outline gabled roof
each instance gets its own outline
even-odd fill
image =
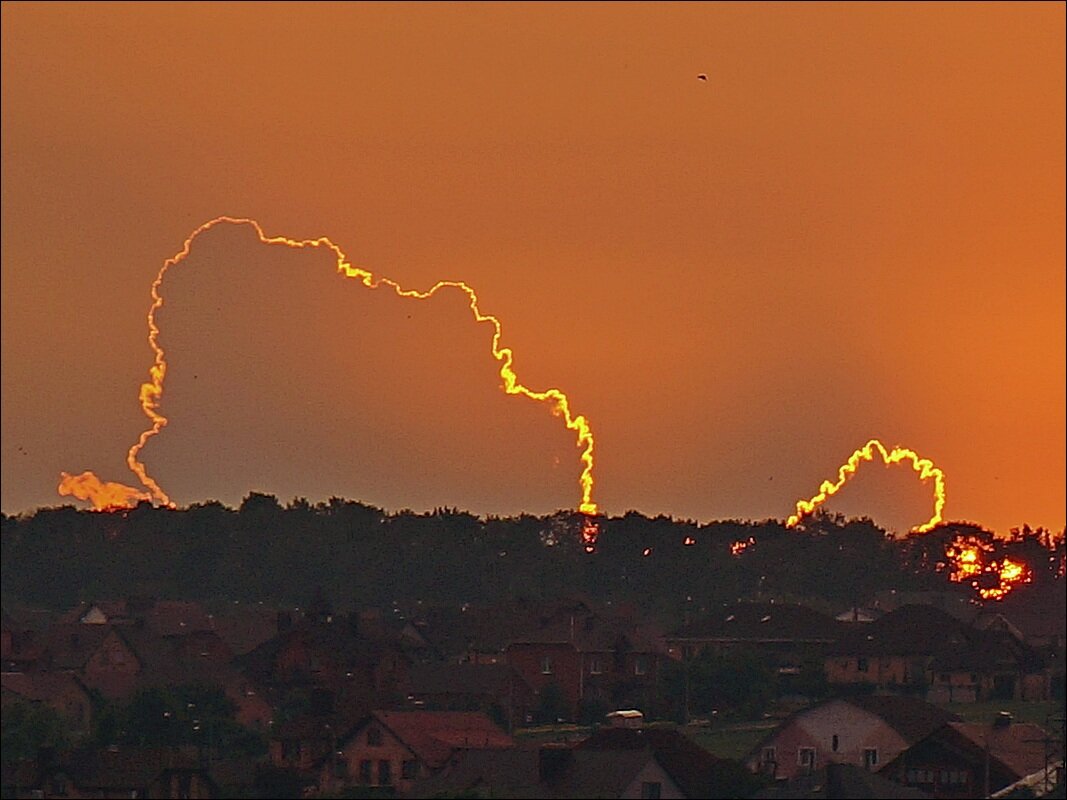
[[[86,625],[79,623],[59,623],[51,627],[43,637],[42,644],[50,659],[51,668],[55,670],[81,670],[109,636],[116,636],[132,652],[136,652],[128,640],[117,628],[109,625]]]
[[[959,721],[960,717],[939,707],[913,697],[897,695],[858,695],[846,697],[832,697],[798,710],[789,716],[750,750],[743,760],[747,762],[760,753],[762,748],[796,720],[834,703],[844,703],[877,717],[902,737],[908,745],[915,743],[952,721]]]
[[[914,697],[906,696],[872,695],[859,695],[854,697],[845,698],[845,702],[879,717],[909,743],[915,742],[950,722],[960,720],[959,716],[937,706]]]
[[[761,603],[740,603],[727,606],[713,614],[694,621],[674,631],[668,638],[674,640],[769,641],[803,641],[832,642],[840,636],[841,627],[833,618],[801,605]]]
[[[739,762],[716,757],[676,728],[621,728],[602,728],[577,745],[578,750],[649,750],[687,797],[721,797],[754,778]]]
[[[868,656],[929,656],[951,648],[963,646],[968,643],[967,626],[951,615],[933,606],[904,605],[875,621],[862,626],[853,626],[830,651],[834,654]]]
[[[376,666],[387,653],[404,654],[400,647],[392,642],[364,637],[343,621],[339,620],[328,624],[306,623],[281,633],[258,646],[250,652],[238,657],[234,662],[245,668],[250,675],[262,680],[267,680],[272,676],[277,658],[284,649],[298,642],[312,650],[336,660],[339,666],[350,668]]]
[[[485,792],[496,798],[604,798],[619,797],[649,763],[656,760],[649,750],[583,750],[567,748],[558,774],[549,782],[541,776],[541,753],[536,749],[493,751],[471,751],[461,756],[460,761],[442,774],[421,782],[412,790],[415,796],[457,795],[470,790]]]
[[[68,672],[49,672],[7,673],[0,673],[0,684],[3,690],[31,702],[48,702],[63,693],[72,691],[80,693],[88,697],[88,693],[82,683]]]
[[[1039,725],[1022,722],[1000,726],[984,723],[952,722],[948,725],[955,733],[964,738],[983,753],[988,749],[989,755],[1001,763],[1009,771],[1020,778],[1045,768],[1046,744],[1049,734]]]
[[[508,749],[514,747],[514,741],[484,714],[479,712],[389,711],[374,711],[356,726],[346,739],[350,739],[376,720],[412,751],[415,756],[432,769],[437,769],[444,765],[456,750],[475,749]]]
[[[795,798],[827,798],[855,800],[906,800],[933,797],[917,788],[904,786],[863,768],[849,764],[830,763],[810,775],[800,776],[781,785],[772,786],[760,790],[752,796],[761,800],[785,800]]]

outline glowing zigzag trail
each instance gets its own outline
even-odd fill
[[[928,521],[913,530],[922,533],[928,532],[942,521],[942,513],[946,499],[944,473],[929,460],[922,458],[912,450],[895,446],[890,452],[878,439],[872,439],[863,447],[855,451],[839,469],[837,483],[827,480],[822,483],[818,494],[808,500],[799,500],[796,504],[796,512],[786,520],[786,527],[792,528],[799,524],[802,519],[839,491],[856,472],[861,461],[873,461],[876,451],[887,466],[909,460],[914,471],[918,473],[921,480],[934,479],[934,507],[933,514]]]
[[[424,292],[402,288],[398,283],[352,265],[342,250],[327,238],[296,240],[282,236],[268,237],[255,219],[222,216],[202,224],[185,241],[182,250],[165,261],[151,286],[152,303],[147,314],[149,333],[148,340],[154,354],[154,362],[149,371],[151,381],[141,384],[139,396],[141,406],[151,425],[128,450],[126,462],[148,491],[143,491],[118,483],[100,481],[91,471],[74,476],[62,472],[58,493],[90,501],[98,509],[132,506],[143,500],[153,500],[166,505],[173,505],[168,495],[148,473],[138,455],[150,438],[160,433],[169,421],[159,411],[167,369],[164,351],[158,342],[159,332],[155,319],[156,312],[164,303],[160,290],[167,269],[177,265],[189,255],[193,242],[202,234],[219,224],[250,225],[262,244],[278,244],[297,249],[324,247],[336,256],[337,270],[347,277],[359,279],[367,288],[376,289],[385,284],[401,297],[427,299],[443,288],[455,288],[465,293],[476,322],[490,322],[494,329],[491,352],[500,365],[499,372],[505,393],[525,396],[537,401],[550,403],[553,414],[562,417],[567,428],[576,432],[583,468],[580,476],[581,500],[578,511],[586,515],[596,515],[598,506],[592,500],[594,438],[585,416],[572,414],[567,394],[556,388],[536,392],[520,383],[512,367],[513,355],[511,348],[500,346],[501,324],[497,317],[481,312],[475,291],[463,281],[440,281]],[[597,527],[590,519],[584,523],[582,536],[589,550],[595,542]]]

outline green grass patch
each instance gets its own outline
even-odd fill
[[[977,703],[958,703],[946,704],[942,707],[958,715],[968,722],[992,722],[1001,710],[1011,713],[1014,721],[1035,723],[1047,728],[1049,724],[1049,717],[1062,716],[1064,712],[1064,705],[1055,701],[1030,701],[996,700]]]
[[[684,730],[698,744],[716,756],[722,758],[739,759],[750,752],[755,746],[773,730],[775,725],[765,723],[759,724],[752,723],[717,727],[693,727]]]

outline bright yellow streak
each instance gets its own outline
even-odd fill
[[[856,472],[861,461],[873,461],[876,451],[887,466],[908,460],[922,481],[934,478],[934,509],[932,515],[928,521],[914,529],[918,532],[927,532],[942,521],[942,513],[946,498],[944,473],[929,460],[919,457],[917,453],[907,448],[895,447],[890,451],[877,439],[872,439],[863,447],[855,451],[839,469],[837,482],[827,480],[822,483],[818,494],[808,500],[799,500],[796,504],[796,512],[786,520],[786,527],[791,528],[796,526],[802,519],[839,491]]]
[[[338,273],[357,279],[367,288],[376,289],[385,284],[401,297],[427,300],[440,289],[455,288],[466,294],[475,322],[490,322],[494,330],[491,347],[492,356],[500,363],[499,373],[504,392],[548,403],[553,414],[563,418],[567,429],[575,431],[583,467],[579,480],[581,490],[580,513],[595,516],[598,506],[592,501],[594,440],[587,418],[572,413],[567,395],[557,387],[535,392],[521,383],[512,367],[513,355],[511,348],[501,346],[501,324],[497,317],[481,312],[476,292],[463,281],[439,281],[427,291],[405,289],[395,282],[352,265],[342,250],[328,238],[297,240],[282,236],[268,237],[255,219],[222,216],[200,225],[185,241],[181,250],[165,261],[151,286],[152,301],[147,316],[149,333],[148,340],[155,357],[149,372],[150,380],[140,386],[139,398],[142,409],[151,424],[127,452],[127,464],[149,491],[150,497],[165,505],[173,505],[168,495],[147,472],[138,455],[150,438],[160,433],[169,421],[159,411],[167,368],[165,354],[158,342],[159,330],[154,316],[163,303],[160,287],[168,269],[177,265],[189,255],[193,242],[202,234],[219,224],[248,225],[254,229],[261,243],[296,248],[326,248],[335,256]],[[122,484],[104,483],[89,472],[73,478],[64,472],[59,488],[60,493],[91,500],[96,508],[131,506],[148,496]],[[589,549],[595,541],[598,530],[594,523],[583,526],[583,537]]]

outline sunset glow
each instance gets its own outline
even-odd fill
[[[250,225],[262,243],[297,248],[327,248],[335,258],[337,271],[373,290],[385,285],[401,297],[426,300],[442,289],[457,289],[467,296],[475,322],[490,322],[493,328],[491,351],[493,358],[500,363],[499,371],[503,390],[508,394],[520,395],[548,404],[553,414],[562,418],[566,427],[576,433],[582,467],[579,480],[581,495],[578,510],[586,515],[596,515],[597,507],[592,498],[594,439],[586,417],[572,413],[567,395],[557,387],[535,392],[521,383],[513,369],[513,350],[501,345],[501,325],[497,317],[480,311],[476,292],[463,281],[439,281],[426,291],[404,289],[396,282],[352,265],[342,250],[326,237],[307,240],[297,240],[282,236],[267,236],[258,222],[250,219],[221,216],[200,225],[185,241],[179,252],[165,261],[151,286],[152,303],[148,312],[148,340],[154,354],[154,362],[149,370],[150,380],[140,386],[140,406],[151,423],[127,452],[127,464],[149,490],[150,496],[163,505],[172,505],[169,496],[149,474],[138,456],[150,438],[159,434],[167,424],[167,418],[159,411],[167,369],[165,354],[158,341],[160,332],[156,322],[156,312],[164,305],[161,288],[167,270],[183,261],[189,254],[195,239],[219,224]],[[74,477],[64,473],[59,486],[60,495],[72,495],[89,501],[98,509],[134,504],[148,495],[116,483],[103,483],[91,471]],[[582,538],[589,551],[596,545],[597,525],[588,520],[582,530]]]

